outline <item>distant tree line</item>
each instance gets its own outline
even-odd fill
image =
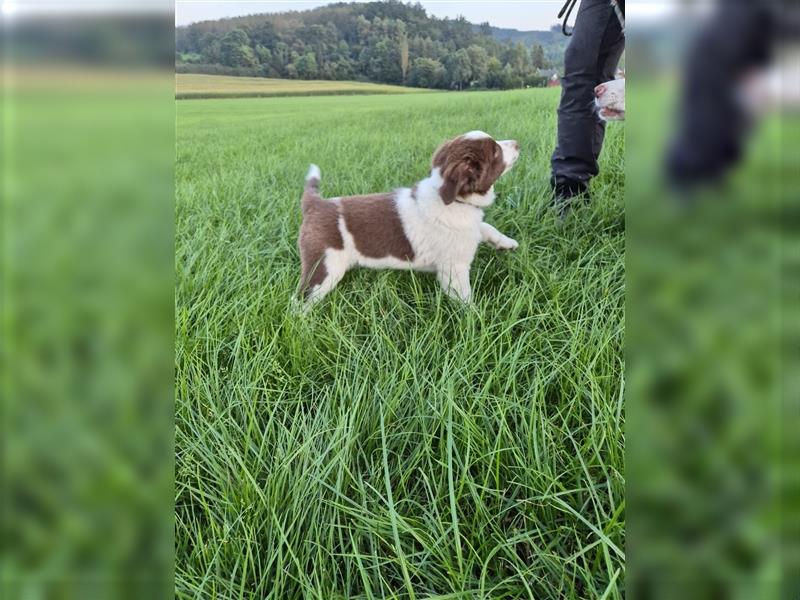
[[[335,4],[307,11],[257,15],[197,23],[176,29],[176,67],[178,71],[298,79],[355,80],[443,89],[489,88],[504,89],[545,85],[546,77],[539,71],[550,66],[541,45],[526,46],[522,43],[500,42],[493,38],[488,22],[477,28],[462,18],[453,20],[430,17],[422,6],[393,1],[361,4]]]

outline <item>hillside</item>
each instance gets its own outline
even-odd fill
[[[505,41],[485,26],[476,26],[463,19],[441,19],[428,15],[423,6],[393,2],[339,3],[310,10],[252,15],[198,23],[176,28],[176,70],[181,73],[197,73],[311,80],[350,80],[428,88],[450,89],[487,88],[504,89],[543,85],[546,78],[540,75],[540,69],[560,65],[562,59],[551,40],[546,45],[511,39]]]
[[[488,32],[492,38],[502,43],[521,43],[530,48],[539,45],[543,47],[545,58],[549,65],[561,71],[563,67],[563,57],[569,38],[563,35],[560,25],[554,25],[549,31],[533,30],[523,31],[515,29],[494,27],[487,24],[473,26],[473,30]]]

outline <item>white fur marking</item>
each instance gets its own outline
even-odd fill
[[[309,168],[308,172],[306,176],[306,181],[313,179],[321,180],[321,172],[318,166],[312,163]]]
[[[475,130],[467,133],[462,136],[465,139],[472,140],[476,139],[480,139],[491,138],[489,134],[479,130]]]
[[[507,173],[512,168],[519,156],[519,146],[517,142],[513,140],[505,140],[497,142],[500,146],[503,154],[503,160],[505,164],[505,168],[503,174]]]
[[[480,229],[483,241],[491,245],[496,249],[501,250],[509,250],[516,249],[519,245],[517,241],[503,234],[490,224],[483,222],[480,225]]]
[[[486,194],[471,194],[467,196],[462,196],[458,198],[458,202],[464,203],[479,208],[485,208],[493,204],[495,197],[494,187],[492,186],[487,192]]]
[[[621,78],[602,83],[595,88],[596,99],[595,104],[598,110],[599,117],[605,121],[620,120],[624,120],[625,116],[625,79]]]

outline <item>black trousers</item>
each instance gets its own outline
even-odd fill
[[[665,167],[668,182],[677,189],[717,182],[741,159],[752,119],[737,95],[742,78],[749,70],[763,66],[769,62],[777,30],[778,13],[770,3],[751,0],[727,0],[722,2],[700,30],[690,48],[685,67],[675,134],[668,150]]]
[[[557,144],[551,160],[552,173],[555,178],[586,182],[599,173],[598,158],[602,148],[606,124],[598,118],[594,105],[594,88],[601,83],[613,79],[626,42],[621,25],[609,0],[582,0],[576,19],[572,37],[565,54],[565,74],[562,80],[562,92],[558,113],[558,129]]]

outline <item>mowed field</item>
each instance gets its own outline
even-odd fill
[[[430,91],[418,88],[350,81],[315,81],[276,79],[253,77],[242,77],[196,74],[185,74],[177,73],[176,78],[176,99],[258,97],[349,95],[362,95],[424,93]]]
[[[623,377],[624,289],[623,128],[610,125],[593,202],[560,222],[549,208],[548,183],[558,89],[505,92],[423,94],[352,97],[202,100],[178,103],[176,269],[176,594],[178,598],[331,599],[622,598],[624,586],[624,500]],[[431,153],[443,139],[474,129],[521,141],[522,155],[514,169],[496,184],[497,200],[485,219],[520,242],[519,250],[502,254],[482,245],[472,269],[474,305],[465,307],[445,297],[430,274],[353,270],[323,302],[304,317],[291,309],[300,267],[296,246],[303,178],[311,161],[322,167],[322,195],[361,194],[411,184],[428,174]]]

